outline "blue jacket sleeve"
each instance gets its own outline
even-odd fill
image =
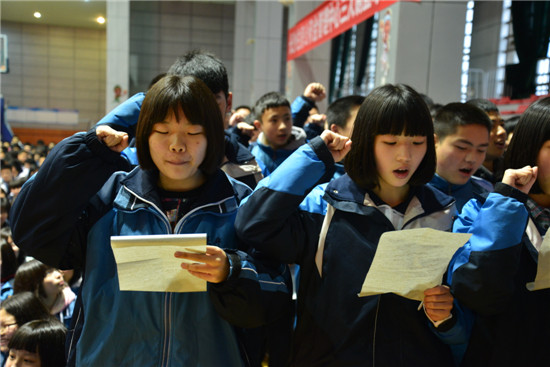
[[[78,133],[60,142],[51,152],[37,173],[25,183],[10,212],[11,226],[15,243],[28,254],[51,266],[65,268],[77,267],[82,260],[83,250],[73,235],[76,227],[90,199],[115,171],[131,169],[129,163],[117,153],[110,150],[98,140],[94,128],[87,133]]]
[[[293,122],[293,126],[303,127],[309,115],[309,111],[315,106],[315,103],[309,99],[303,96],[298,96],[291,105],[291,110]]]
[[[126,132],[129,134],[130,138],[135,137],[135,129],[137,124],[142,103],[145,97],[145,93],[137,93],[116,107],[101,119],[96,125],[108,125],[117,130],[121,130]]]
[[[304,222],[310,219],[308,215],[302,215],[298,209],[300,204],[311,190],[321,181],[334,165],[332,157],[321,138],[317,138],[297,150],[288,158],[269,176],[260,181],[254,192],[243,203],[238,212],[235,225],[237,234],[243,243],[264,253],[269,257],[276,259],[284,263],[299,263],[308,241],[308,235],[305,229],[317,228]]]
[[[527,224],[528,215],[524,203],[527,195],[505,184],[499,183],[484,203],[474,199],[469,201],[464,207],[453,227],[453,232],[473,234],[469,241],[457,251],[450,262],[447,281],[450,285],[454,296],[464,305],[473,311],[482,314],[496,314],[506,309],[508,300],[514,293],[515,282],[514,277],[518,270],[523,234]]]

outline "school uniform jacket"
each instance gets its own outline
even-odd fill
[[[251,190],[219,170],[206,182],[194,206],[176,225],[174,233],[207,233],[207,244],[225,248],[231,262],[231,272],[228,280],[219,284],[209,284],[208,292],[182,293],[119,291],[116,263],[110,245],[110,236],[165,234],[173,233],[169,222],[161,207],[156,184],[159,173],[135,168],[129,173],[111,171],[127,167],[127,162],[100,143],[93,128],[88,134],[80,133],[58,144],[35,177],[25,184],[12,210],[14,239],[23,249],[43,262],[63,268],[84,267],[84,279],[80,296],[82,311],[72,318],[77,319],[75,329],[80,338],[70,336],[68,340],[69,354],[79,366],[246,366],[246,350],[240,346],[232,324],[242,327],[256,327],[266,322],[265,302],[273,302],[287,291],[282,278],[272,277],[261,271],[253,258],[235,249],[234,220],[239,200]]]
[[[295,366],[453,366],[450,349],[442,340],[449,343],[464,342],[464,332],[452,327],[444,333],[437,332],[422,311],[418,311],[418,303],[393,294],[364,297],[357,297],[372,262],[381,233],[393,230],[426,227],[447,231],[451,229],[452,217],[455,213],[454,199],[426,185],[417,188],[404,216],[385,205],[376,207],[366,192],[355,184],[347,174],[325,185],[315,186],[319,181],[332,176],[333,158],[321,139],[317,138],[300,148],[273,173],[259,183],[253,194],[244,201],[236,219],[237,235],[257,251],[273,257],[283,262],[299,264],[301,270],[298,299],[298,319],[294,338],[291,364]]]

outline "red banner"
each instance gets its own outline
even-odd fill
[[[387,7],[397,2],[397,0],[327,0],[316,9],[301,20],[293,27],[288,31],[287,62],[303,54],[328,40],[333,38],[349,29],[354,25],[359,23],[365,20]]]

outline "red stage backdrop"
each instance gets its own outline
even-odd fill
[[[324,42],[335,37],[340,34],[349,29],[354,25],[361,22],[387,7],[397,2],[397,0],[327,0],[311,13],[302,19],[293,27],[288,31],[287,62],[303,54]]]

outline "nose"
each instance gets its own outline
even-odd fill
[[[497,130],[497,136],[506,136],[506,131],[503,126],[499,126]]]
[[[475,153],[471,151],[465,155],[465,161],[469,163],[475,163],[477,159],[476,159],[477,157]]]
[[[402,144],[400,148],[398,149],[397,154],[397,161],[402,162],[406,163],[410,161],[412,156],[411,151],[411,145],[409,144]]]
[[[175,134],[171,141],[170,146],[170,150],[173,152],[183,152],[186,150],[186,146],[185,139],[181,136],[179,134]]]

